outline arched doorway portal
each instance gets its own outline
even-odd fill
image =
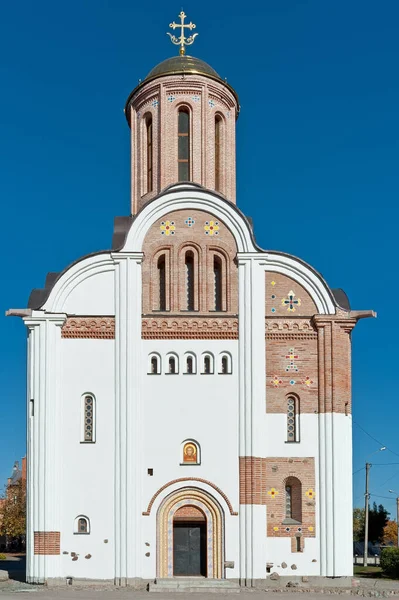
[[[223,511],[218,502],[206,492],[197,488],[185,488],[176,491],[167,496],[159,507],[157,515],[157,576],[161,578],[179,576],[201,576],[211,578],[222,578],[224,550],[223,544],[224,534],[224,518]]]

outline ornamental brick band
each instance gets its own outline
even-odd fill
[[[115,317],[74,317],[72,318],[67,318],[61,330],[61,338],[90,339],[115,339]]]
[[[34,555],[60,555],[60,532],[52,531],[48,532],[38,531],[34,531]]]
[[[231,503],[225,493],[221,489],[211,482],[207,480],[201,478],[191,477],[184,477],[186,478],[181,478],[170,481],[157,490],[151,499],[149,503],[146,511],[142,512],[142,516],[149,516],[151,512],[152,507],[158,495],[164,490],[168,487],[176,483],[192,481],[195,481],[207,484],[215,490],[222,496],[226,503],[232,516],[238,516],[238,512],[234,511]]]
[[[238,320],[236,317],[232,318],[199,318],[192,319],[185,317],[174,317],[172,318],[147,318],[142,321],[142,339],[238,339]]]

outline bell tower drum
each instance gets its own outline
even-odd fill
[[[149,200],[157,196],[165,187],[181,182],[194,182],[219,193],[235,205],[236,199],[236,158],[235,123],[239,113],[239,102],[235,90],[221,78],[213,68],[203,61],[185,54],[185,47],[193,43],[196,35],[184,36],[185,28],[192,30],[196,26],[192,23],[184,24],[186,14],[180,12],[181,24],[171,23],[170,27],[182,31],[179,37],[170,34],[172,43],[180,46],[179,55],[165,60],[150,71],[149,75],[131,93],[126,103],[125,114],[131,130],[131,211],[134,216]]]

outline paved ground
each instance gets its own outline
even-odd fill
[[[261,600],[328,600],[328,596],[337,595],[345,597],[351,594],[368,597],[378,598],[391,596],[395,594],[393,600],[399,600],[399,581],[369,578],[356,579],[352,582],[336,580],[324,582],[325,587],[323,593],[319,591],[310,591],[304,587],[310,584],[301,583],[302,588],[287,588],[283,591],[275,590],[264,591],[260,590],[244,590],[239,593],[221,593],[197,592],[192,594],[182,593],[162,593],[150,594],[145,591],[136,591],[131,588],[119,588],[112,586],[107,588],[92,586],[84,588],[77,586],[52,587],[29,585],[24,582],[25,574],[25,561],[23,556],[9,556],[7,561],[0,561],[0,568],[9,572],[11,580],[4,582],[0,582],[0,600],[16,600],[16,596],[33,594],[32,600],[155,600],[186,600],[189,595],[191,600]],[[281,582],[268,581],[268,587],[286,585]],[[340,589],[328,588],[328,586],[335,586],[340,584],[345,586]]]
[[[34,591],[27,592],[6,590],[0,586],[0,600],[16,600],[16,596],[27,595],[32,594],[32,600],[134,600],[186,600],[188,596],[193,600],[235,600],[275,600],[326,600],[326,594],[311,592],[305,592],[293,595],[288,592],[277,592],[247,591],[236,594],[227,594],[195,593],[188,595],[183,593],[149,594],[148,592],[134,591],[130,589],[115,588],[108,590],[104,590],[90,589],[82,590],[63,588],[59,589],[29,588]],[[328,594],[327,598],[332,595]]]

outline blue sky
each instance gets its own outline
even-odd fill
[[[238,92],[242,108],[237,126],[238,206],[254,220],[257,241],[263,248],[281,250],[301,257],[321,272],[331,286],[345,288],[354,309],[375,309],[379,319],[361,321],[353,333],[353,391],[354,419],[366,432],[354,425],[354,472],[363,467],[366,460],[385,465],[371,468],[371,492],[394,513],[394,501],[376,496],[390,496],[388,488],[399,490],[399,468],[399,464],[396,322],[399,176],[399,118],[398,39],[399,3],[395,0],[374,1],[266,0],[249,4],[223,1],[210,4],[191,0],[184,3],[185,12],[197,25],[198,36],[191,53],[211,64]],[[129,213],[129,130],[122,111],[128,94],[154,65],[177,52],[165,34],[182,5],[163,2],[139,3],[127,0],[71,0],[68,4],[45,0],[2,3],[0,14],[0,159],[1,237],[3,246],[1,308],[25,307],[31,288],[43,286],[47,271],[58,271],[83,254],[110,247],[114,216]],[[25,382],[26,334],[20,319],[0,318],[0,485],[8,478],[13,462],[25,453]],[[354,475],[354,504],[363,503],[364,469]],[[391,449],[370,456],[382,444]]]

